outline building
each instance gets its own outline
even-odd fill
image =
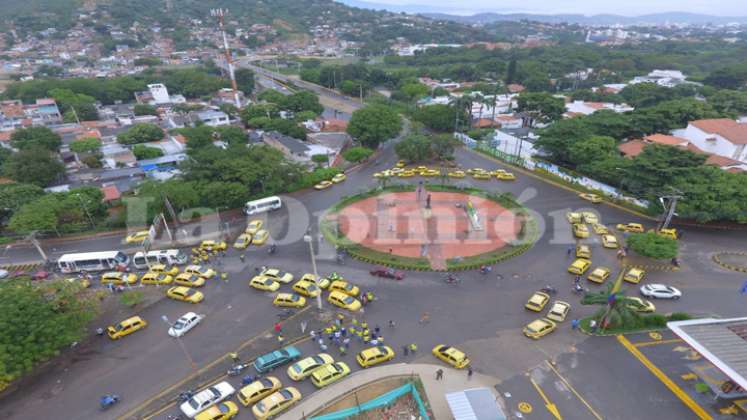
[[[159,83],[157,84],[151,84],[147,85],[150,93],[153,99],[153,104],[158,105],[170,103],[170,97],[167,89],[165,85]]]
[[[671,88],[684,83],[694,83],[692,82],[687,82],[686,77],[681,71],[675,70],[654,70],[645,76],[637,76],[629,82],[630,84],[645,83],[654,83],[660,86]]]
[[[279,150],[287,157],[293,160],[301,162],[308,161],[307,156],[310,150],[306,143],[298,139],[287,136],[284,135],[275,131],[264,133],[262,138],[264,143],[274,148]]]
[[[497,150],[506,154],[514,156],[519,156],[525,159],[529,159],[538,152],[533,143],[538,137],[532,133],[531,129],[526,127],[515,129],[502,129],[496,130],[490,145]]]
[[[567,116],[589,115],[600,110],[611,110],[618,113],[633,111],[634,108],[626,104],[620,104],[596,102],[587,102],[580,100],[576,100],[565,104]]]
[[[747,164],[747,123],[740,123],[734,120],[725,119],[712,119],[691,121],[685,129],[675,130],[673,133],[685,139],[702,151],[709,154],[713,154],[742,162]]]
[[[221,111],[211,110],[205,110],[203,111],[199,111],[192,113],[193,117],[193,121],[201,121],[203,124],[214,127],[219,126],[229,125],[230,121],[229,116],[225,113]]]

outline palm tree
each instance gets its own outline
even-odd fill
[[[459,127],[459,115],[463,112],[465,112],[470,116],[468,117],[471,121],[471,111],[473,102],[471,97],[464,95],[463,96],[451,98],[449,105],[456,109],[455,122],[455,131],[458,131]]]
[[[478,119],[478,123],[481,119],[484,106],[486,103],[485,98],[481,93],[477,93],[477,94],[473,96],[474,102],[476,102],[480,105]]]
[[[620,291],[614,292],[614,283],[610,283],[605,290],[593,293],[586,293],[581,300],[581,305],[597,305],[601,307],[593,316],[602,330],[611,327],[618,327],[631,326],[637,324],[640,317],[635,311],[628,307],[630,299],[624,295],[625,291]]]

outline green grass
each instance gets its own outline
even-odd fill
[[[579,327],[585,332],[592,335],[598,335],[602,336],[624,334],[662,330],[666,328],[666,323],[670,321],[676,321],[692,319],[691,315],[681,312],[675,312],[668,315],[656,314],[656,313],[645,315],[641,314],[640,318],[641,322],[632,326],[621,326],[613,328],[609,328],[602,330],[598,327],[596,332],[592,332],[589,323],[594,317],[592,316],[581,319]]]

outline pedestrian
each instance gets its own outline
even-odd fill
[[[473,374],[473,371],[471,366],[468,366],[467,374],[468,378],[468,380],[470,380]]]
[[[443,371],[442,369],[438,369],[436,372],[436,380],[442,380],[443,378]]]
[[[389,254],[392,254],[393,250],[392,248],[389,248]]]
[[[313,330],[310,331],[310,336],[312,340],[315,340],[316,334],[317,333]]]
[[[336,339],[339,339],[341,336],[341,331],[337,330],[339,331],[335,331],[333,334]]]
[[[277,334],[280,334],[282,331],[282,327],[280,323],[278,322],[276,322],[274,326],[274,329]]]
[[[589,326],[590,328],[592,333],[596,332],[597,327],[597,323],[596,320],[592,319],[591,321],[590,319]]]
[[[406,345],[404,345],[403,347],[402,345],[403,351],[404,356],[408,356],[409,352],[409,347]]]
[[[281,344],[282,344],[284,340],[284,338],[282,334],[279,334],[277,338],[280,345]]]
[[[370,345],[372,346],[376,346],[380,343],[379,342],[376,337],[373,337],[370,341]]]
[[[326,351],[328,349],[327,345],[323,344],[321,346],[321,350],[324,351]]]
[[[342,320],[340,318],[336,318],[335,321],[335,323],[338,328],[341,327],[342,324]]]
[[[233,363],[237,363],[241,360],[240,359],[237,353],[233,352],[232,352],[228,354],[231,359],[232,359]]]
[[[571,246],[569,246],[567,250],[567,256],[571,256],[573,251],[573,247]]]
[[[340,333],[343,338],[347,336],[347,330],[343,325],[340,329]]]
[[[224,272],[222,273],[221,274],[221,278],[224,282],[228,283],[228,273]]]
[[[417,349],[417,345],[415,343],[411,343],[409,346],[409,349],[412,354],[415,355]]]
[[[320,348],[324,347],[324,342],[322,338],[320,337],[317,341],[317,342],[320,347]]]
[[[389,320],[388,323],[389,327],[391,328],[395,328],[395,321],[393,320]]]
[[[346,347],[345,347],[341,345],[338,348],[339,351],[341,356],[344,356],[346,353]]]
[[[255,381],[255,380],[254,376],[250,375],[247,375],[242,378],[242,385],[246,385],[250,384]]]
[[[334,334],[329,334],[328,337],[328,341],[332,342],[334,338]]]
[[[366,296],[365,294],[361,296],[361,302],[364,307],[368,302],[367,294]]]
[[[245,261],[245,254],[241,253],[239,257],[241,262],[244,263]]]
[[[344,338],[343,340],[343,344],[347,350],[348,347],[349,349],[350,342],[350,338]]]
[[[576,330],[578,328],[579,324],[579,323],[578,319],[573,319],[571,325],[572,323],[572,330]]]

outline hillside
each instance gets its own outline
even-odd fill
[[[525,20],[548,23],[574,23],[588,25],[607,25],[622,24],[627,25],[650,24],[682,23],[687,24],[725,24],[734,22],[747,23],[747,16],[735,17],[716,16],[681,12],[674,12],[650,14],[637,16],[625,16],[610,14],[593,15],[589,16],[578,14],[543,14],[521,13],[479,13],[465,16],[440,13],[430,13],[426,12],[422,14],[432,19],[447,20],[468,24],[486,24],[505,21],[520,21]]]

